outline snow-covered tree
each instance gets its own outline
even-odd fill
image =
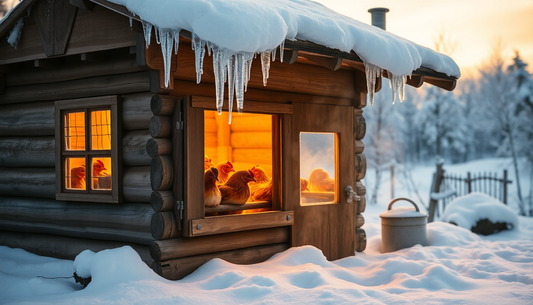
[[[440,156],[449,156],[454,161],[459,161],[465,152],[466,138],[466,127],[464,115],[464,107],[451,92],[446,92],[436,87],[431,87],[427,90],[427,94],[423,104],[415,119],[420,137],[421,144],[431,155]]]

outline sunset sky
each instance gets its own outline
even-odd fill
[[[340,13],[366,23],[371,23],[371,18],[367,10],[374,7],[385,7],[391,9],[387,16],[387,30],[402,37],[424,46],[434,48],[434,39],[443,31],[449,39],[456,42],[457,46],[451,56],[460,67],[463,75],[471,74],[489,55],[491,44],[500,37],[505,48],[504,55],[506,59],[512,58],[515,50],[520,51],[521,58],[528,63],[529,72],[533,72],[533,0],[449,0],[445,1],[429,0],[314,0]]]

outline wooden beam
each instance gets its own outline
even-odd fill
[[[427,76],[424,79],[425,82],[433,85],[448,91],[452,91],[455,89],[457,82],[456,80],[451,81],[449,80],[445,80]]]
[[[5,91],[5,74],[1,72],[0,73],[0,95],[3,95]]]
[[[172,160],[172,156],[157,156],[152,159],[150,169],[150,176],[151,186],[153,191],[158,191],[171,190],[173,183],[174,169]]]
[[[152,258],[156,261],[164,261],[166,260],[212,253],[265,245],[281,243],[288,243],[289,239],[289,229],[286,227],[279,227],[265,229],[215,235],[192,238],[179,238],[156,241],[150,245],[150,253]]]
[[[153,95],[150,102],[150,106],[153,114],[155,115],[164,116],[172,116],[174,113],[175,108],[177,101],[176,97],[169,96],[165,95]]]
[[[424,76],[418,75],[411,75],[411,77],[408,77],[407,80],[406,84],[407,84],[416,88],[417,88],[421,87],[424,81]]]
[[[167,116],[153,116],[150,120],[149,124],[149,128],[151,136],[154,138],[167,138],[171,136],[172,130],[171,121],[171,117]]]
[[[328,69],[335,71],[339,69],[342,65],[343,61],[342,58],[336,57],[330,57],[320,56],[312,54],[302,52],[298,55]]]
[[[143,166],[141,167],[125,167],[123,170],[123,198],[124,202],[134,202],[149,203],[152,190],[150,186],[150,166]]]
[[[69,3],[74,6],[76,7],[90,11],[92,11],[94,7],[95,4],[92,2],[88,0],[69,0]]]
[[[149,123],[153,115],[150,108],[150,101],[152,94],[147,92],[143,93],[124,95],[121,96],[122,102],[122,127],[126,130],[140,130],[149,129]]]
[[[253,264],[262,262],[270,258],[275,254],[288,250],[289,246],[286,242],[278,244],[259,246],[235,250],[206,254],[157,262],[152,263],[152,269],[157,273],[163,277],[170,280],[176,280],[181,279],[195,270],[207,262],[214,258],[219,258],[234,264]]]
[[[0,104],[21,103],[25,102],[55,100],[67,99],[114,94],[126,94],[134,92],[141,92],[150,90],[150,79],[148,71],[124,74],[93,77],[89,78],[68,81],[52,84],[38,84],[23,86],[11,87],[7,87],[5,93],[0,101]]]
[[[160,94],[169,94],[174,88],[174,79],[171,74],[170,76],[168,85],[165,84],[165,79],[164,70],[150,70],[150,92]]]
[[[0,137],[0,166],[7,167],[55,167],[55,138],[52,136],[47,136],[45,137]]]
[[[38,59],[34,60],[34,67],[37,68],[47,68],[45,69],[57,68],[60,64],[62,59],[60,58],[50,58],[48,59]]]
[[[146,264],[151,265],[153,261],[150,255],[148,246],[131,243],[116,241],[96,240],[63,236],[34,233],[25,233],[2,231],[0,233],[0,244],[6,246],[14,248],[19,248],[38,255],[58,258],[63,259],[74,260],[78,254],[87,249],[94,252],[121,247],[126,245],[132,247]]]
[[[243,205],[236,205],[222,204],[216,207],[205,207],[205,212],[206,214],[211,213],[221,213],[233,211],[251,210],[256,209],[267,209],[265,208],[271,209],[273,204],[269,201],[261,201],[259,202],[250,202]]]
[[[174,202],[173,195],[172,191],[153,191],[150,198],[150,202],[154,211],[157,212],[171,211],[174,207]]]
[[[189,225],[192,236],[200,236],[225,233],[249,230],[292,225],[294,220],[294,211],[272,211],[252,214],[219,216],[212,217],[201,219],[190,220]]]
[[[172,155],[173,149],[173,144],[171,139],[169,138],[150,138],[146,143],[146,151],[148,155],[152,158],[163,155]]]
[[[177,223],[175,215],[173,211],[164,211],[162,212],[157,212],[152,215],[151,224],[151,231],[152,237],[156,240],[162,240],[180,237],[182,232],[182,231],[178,229]]]
[[[18,104],[6,105],[0,105],[0,136],[50,136],[54,135],[55,125],[55,105],[53,101],[51,102],[42,102]]]
[[[286,49],[284,49],[283,56],[283,63],[292,64],[296,62],[298,58],[298,50]],[[278,52],[276,54],[276,60],[280,60],[280,54],[279,49]]]
[[[131,166],[149,166],[151,163],[151,158],[148,154],[146,150],[146,144],[148,140],[152,139],[148,129],[143,130],[129,131],[123,133],[122,142],[122,147],[123,165],[128,167]]]
[[[90,62],[102,62],[106,60],[107,56],[108,55],[104,52],[91,52],[89,53],[81,53],[80,55],[80,59],[81,61]]]
[[[70,0],[50,0],[46,1],[39,1],[32,10],[32,15],[35,18],[41,38],[45,53],[47,57],[65,54],[70,37],[75,21],[78,8],[68,4]]]
[[[291,104],[267,103],[248,101],[244,103],[244,112],[260,113],[273,114],[277,113],[292,114],[293,107]],[[214,98],[211,98],[194,96],[192,100],[192,107],[198,108],[202,108],[210,110],[216,110],[216,102]],[[228,102],[226,102],[223,107],[223,111],[228,111]],[[236,111],[236,109],[233,110]]]

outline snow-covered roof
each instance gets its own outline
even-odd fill
[[[122,5],[145,21],[161,29],[182,30],[190,31],[203,40],[208,41],[220,47],[237,52],[259,53],[275,49],[286,40],[304,40],[347,52],[354,51],[367,63],[375,65],[396,75],[409,75],[415,70],[423,66],[450,76],[460,77],[460,71],[456,63],[449,57],[378,28],[337,13],[318,3],[304,0],[176,0],[172,1],[134,0],[108,0]]]

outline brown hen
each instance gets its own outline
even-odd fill
[[[249,171],[251,171],[256,181],[249,184],[250,186],[251,193],[250,197],[251,201],[272,201],[272,194],[273,184],[272,180],[268,176],[263,168],[255,166]]]
[[[216,165],[216,169],[217,168],[219,173],[218,180],[219,180],[218,185],[222,185],[226,183],[228,180],[230,171],[231,172],[235,172],[233,165],[230,161],[220,163]]]
[[[310,191],[317,192],[322,191],[333,192],[335,185],[335,180],[329,176],[328,172],[321,168],[315,168],[311,173],[309,177],[308,184],[308,188]]]
[[[223,185],[219,186],[220,191],[222,195],[222,204],[234,204],[241,205],[246,203],[250,197],[250,189],[248,185],[249,182],[256,182],[252,172],[244,170],[242,171],[238,171],[229,178],[227,182]]]
[[[204,205],[207,207],[217,207],[220,203],[222,198],[221,193],[219,189],[216,184],[218,180],[218,170],[214,167],[212,167],[204,172],[204,181],[205,185],[204,190]]]

